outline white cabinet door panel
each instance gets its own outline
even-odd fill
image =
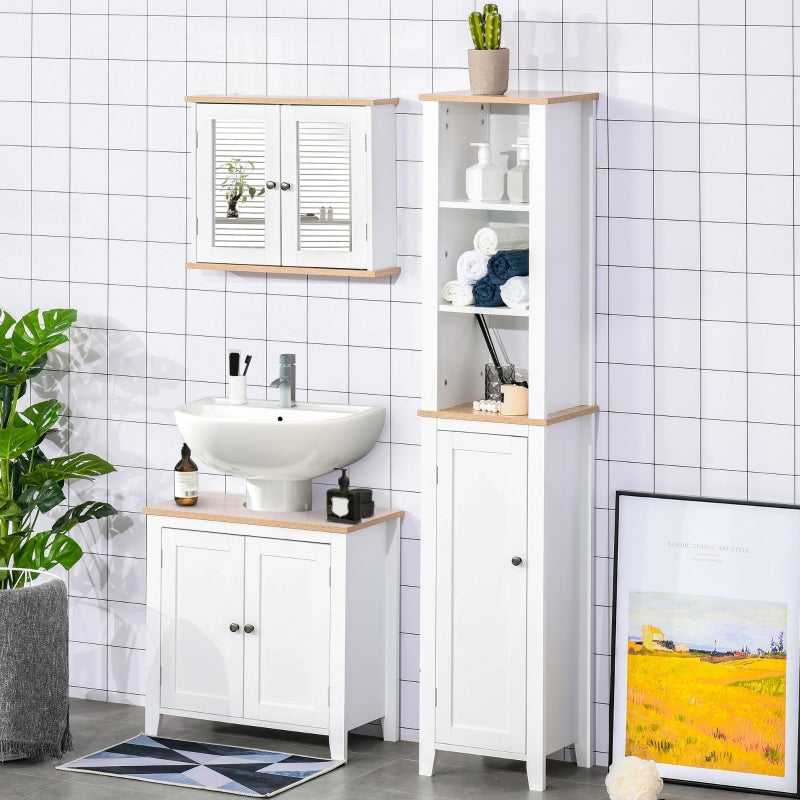
[[[283,228],[282,263],[286,266],[307,266],[339,268],[363,267],[367,260],[367,233],[368,208],[371,201],[367,171],[366,134],[366,109],[357,107],[316,108],[312,106],[283,106],[281,110],[281,178],[289,187],[281,192]],[[326,213],[325,220],[319,218],[322,207]],[[316,219],[305,216],[313,213]]]
[[[235,104],[199,104],[197,110],[196,198],[197,221],[196,256],[197,262],[279,265],[281,256],[280,125],[280,109],[274,106]],[[230,174],[227,165],[238,162],[247,171],[247,184],[257,190],[252,198],[248,193],[237,204],[238,217],[227,217],[227,186],[223,185]]]
[[[446,432],[438,433],[436,641],[436,741],[446,744],[522,753],[525,749],[526,691],[526,509],[527,441],[524,437]],[[523,559],[517,567],[511,562],[514,557]]]
[[[330,546],[321,544],[274,539],[248,538],[246,548],[245,571],[245,624],[254,626],[253,632],[245,634],[245,674],[249,676],[245,684],[244,713],[246,717],[283,724],[328,728],[330,593],[329,580]]]
[[[161,632],[162,660],[161,702],[164,707],[217,714],[242,716],[242,596],[241,583],[244,543],[243,538],[215,533],[164,528],[162,537],[163,559],[161,576],[162,598]],[[241,626],[237,632],[230,631],[231,622]]]

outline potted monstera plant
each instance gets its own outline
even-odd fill
[[[67,594],[64,582],[48,571],[58,567],[68,570],[82,557],[81,547],[69,534],[79,524],[117,513],[109,503],[88,501],[64,509],[67,481],[90,479],[114,471],[112,465],[98,456],[83,452],[48,457],[46,437],[57,428],[63,405],[55,398],[33,400],[30,383],[45,368],[50,350],[68,341],[67,331],[76,320],[76,310],[59,308],[45,311],[33,310],[17,320],[0,308],[0,760],[23,757],[59,756],[71,746],[68,719],[68,633]]]

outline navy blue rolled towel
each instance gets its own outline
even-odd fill
[[[504,305],[500,292],[500,286],[492,281],[488,275],[478,280],[472,287],[474,302],[475,307],[492,307]]]
[[[529,272],[529,249],[524,250],[511,250],[499,251],[490,257],[487,267],[488,277],[494,284],[501,285],[514,276],[527,276]]]

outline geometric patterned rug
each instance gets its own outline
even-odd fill
[[[196,788],[260,798],[271,797],[341,766],[344,762],[248,748],[203,743],[160,737],[150,737],[143,734],[111,747],[55,768],[61,770],[108,775],[190,788]]]

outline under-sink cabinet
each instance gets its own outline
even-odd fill
[[[193,111],[190,139],[193,167],[190,220],[192,254],[188,267],[281,271],[286,269],[337,270],[384,274],[396,271],[395,99],[342,99],[210,97],[187,97]]]
[[[593,543],[595,400],[595,93],[511,91],[502,96],[479,96],[462,91],[423,95],[423,319],[421,436],[422,450],[420,681],[420,774],[432,775],[439,750],[525,760],[530,789],[545,790],[547,756],[572,745],[579,766],[591,766],[593,713]],[[479,229],[513,226],[528,251],[529,307],[456,305],[443,298],[443,286],[457,277],[459,255],[471,250]],[[467,200],[464,172],[476,159],[473,143],[489,143],[494,163],[504,169],[514,167],[513,146],[522,135],[530,138],[528,202]],[[528,380],[527,396],[513,417],[474,408],[473,401],[484,399],[485,365],[493,360],[476,315],[480,314],[504,363],[517,365],[517,380]]]
[[[384,739],[398,740],[398,576],[399,512],[379,512],[362,526],[328,524],[321,512],[285,513],[250,512],[242,508],[241,498],[211,495],[200,499],[195,512],[166,503],[148,509],[147,682],[145,732],[156,735],[161,714],[185,716],[329,736],[332,759],[346,759],[348,730],[382,719]]]

